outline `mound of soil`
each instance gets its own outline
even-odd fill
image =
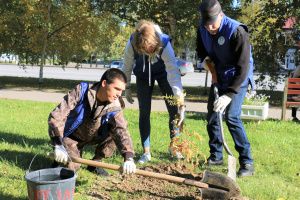
[[[97,177],[96,183],[94,184],[89,193],[91,199],[122,199],[141,200],[145,199],[158,200],[162,199],[191,200],[201,200],[199,189],[197,187],[184,185],[185,184],[172,183],[167,181],[136,175],[129,175],[113,174],[105,178],[101,177]],[[171,164],[169,165],[161,165],[151,166],[140,168],[148,171],[165,174],[196,180],[201,180],[201,175],[192,174],[183,166],[179,166],[176,164]]]

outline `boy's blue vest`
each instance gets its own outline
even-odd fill
[[[161,50],[159,56],[156,57],[157,61],[151,65],[151,77],[153,77],[153,79],[158,78],[166,77],[167,75],[164,62],[161,58],[161,55],[163,50],[171,40],[171,39],[168,35],[164,34],[160,34],[160,39],[163,45],[163,46]],[[148,80],[149,74],[149,58],[146,54],[145,57],[145,61],[142,54],[138,54],[134,48],[133,47],[134,52],[135,66],[133,70],[133,72],[137,78],[141,79]],[[132,41],[133,37],[131,34],[130,41]],[[144,68],[145,65],[145,70]]]
[[[89,88],[89,84],[85,82],[81,82],[80,84],[81,86],[81,90],[80,99],[76,106],[70,113],[67,118],[66,123],[64,129],[64,137],[66,137],[72,134],[83,122],[86,115],[87,110],[90,109],[89,106],[88,102],[87,93]],[[101,126],[107,124],[110,118],[114,117],[117,113],[119,111],[112,111],[114,112],[109,112],[103,116],[102,115],[101,122]]]
[[[203,25],[200,26],[200,31],[202,40],[209,57],[213,60],[217,71],[218,83],[221,89],[225,90],[231,83],[236,72],[236,68],[235,65],[236,59],[234,56],[230,46],[230,40],[234,32],[237,30],[238,26],[243,26],[247,32],[248,31],[247,27],[239,22],[228,17],[224,15],[217,35],[212,35],[207,31]],[[254,89],[253,72],[253,61],[252,54],[250,48],[250,57],[248,77],[243,83],[242,86],[247,86],[250,82],[252,89]]]

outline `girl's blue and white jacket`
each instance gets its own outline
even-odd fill
[[[174,96],[179,99],[183,99],[183,91],[181,79],[181,76],[175,55],[174,51],[170,42],[169,35],[163,34],[159,26],[155,25],[155,30],[160,36],[162,43],[164,44],[161,53],[150,57],[146,55],[138,55],[138,56],[131,43],[132,37],[128,40],[125,50],[124,57],[124,65],[123,70],[127,77],[128,81],[126,86],[130,86],[132,70],[138,78],[148,79],[151,85],[151,79],[157,76],[163,76],[165,73],[169,83],[172,89]]]

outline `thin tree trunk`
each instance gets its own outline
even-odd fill
[[[40,86],[43,82],[43,69],[45,62],[46,52],[48,40],[49,27],[50,23],[50,16],[51,4],[52,6],[51,1],[50,1],[48,5],[47,20],[47,28],[44,34],[43,41],[43,45],[41,58],[41,62],[39,74],[39,84]]]
[[[39,84],[42,84],[43,82],[43,69],[45,61],[45,57],[47,45],[47,37],[48,33],[45,33],[43,43],[43,49],[42,51],[41,62],[39,74]]]
[[[172,45],[174,48],[175,39],[174,39],[176,35],[175,32],[176,34],[176,21],[174,17],[170,16],[168,18],[170,29],[170,33],[172,40]]]
[[[94,54],[91,54],[90,57],[90,68],[92,68],[92,55]]]

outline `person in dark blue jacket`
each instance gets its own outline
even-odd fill
[[[210,156],[207,161],[209,165],[223,165],[223,156],[222,152],[223,148],[218,117],[219,112],[223,113],[225,110],[225,119],[229,130],[233,138],[235,144],[235,148],[239,153],[239,158],[240,168],[238,172],[238,176],[252,176],[254,173],[254,168],[250,145],[242,122],[240,118],[242,104],[248,88],[249,84],[254,88],[253,73],[253,62],[247,27],[239,22],[228,17],[223,13],[220,3],[216,0],[203,0],[199,8],[201,15],[200,25],[197,31],[197,53],[199,58],[204,62],[210,59],[213,67],[212,73],[215,73],[216,81],[211,87],[208,102],[207,129],[209,137]],[[215,99],[214,87],[218,87],[219,97]]]

